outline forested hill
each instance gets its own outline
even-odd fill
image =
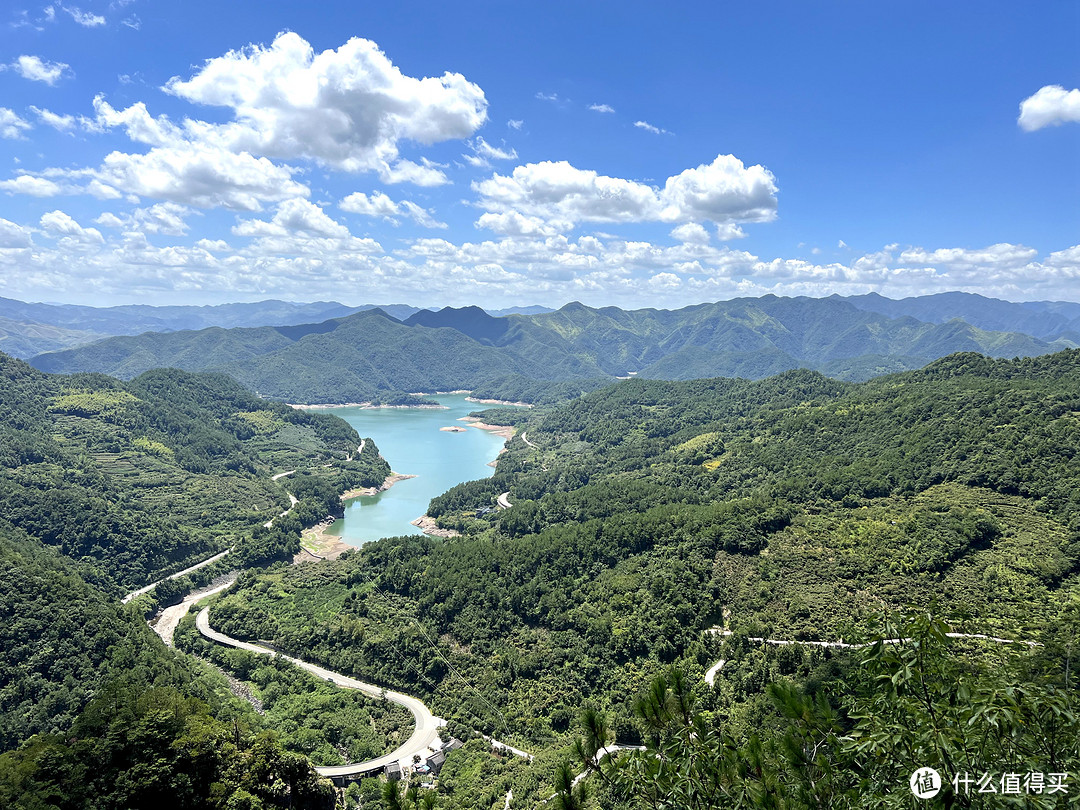
[[[344,489],[381,484],[390,471],[371,438],[362,439],[341,419],[260,400],[226,376],[160,369],[124,383],[101,375],[50,376],[0,354],[0,753],[0,806],[7,808],[276,807],[282,795],[292,807],[331,810],[333,793],[304,757],[286,752],[274,737],[257,732],[264,724],[252,710],[233,703],[221,679],[166,648],[146,624],[144,613],[151,596],[121,606],[122,593],[230,547],[227,565],[241,568],[291,557],[299,548],[300,528],[341,509],[339,496]]]
[[[313,522],[337,508],[337,494],[350,487],[380,484],[390,470],[371,440],[356,458],[360,438],[344,421],[332,416],[300,412],[281,403],[261,401],[226,376],[159,369],[125,383],[102,375],[49,376],[0,353],[0,517],[68,557],[86,562],[99,571],[103,582],[129,589],[236,544],[240,559],[250,561],[296,551],[298,528],[285,522],[268,532],[261,524],[290,505],[283,483],[302,501],[291,519]],[[298,470],[287,482],[273,483],[272,473]]]
[[[37,355],[34,366],[52,372],[96,371],[127,379],[158,366],[225,372],[264,396],[295,402],[349,402],[394,400],[403,393],[476,388],[496,399],[538,398],[544,384],[589,381],[634,375],[665,380],[734,376],[756,379],[800,367],[813,368],[836,378],[856,380],[919,367],[936,358],[959,351],[975,351],[998,357],[1039,355],[1075,345],[1067,337],[1051,341],[1016,332],[986,331],[959,320],[937,323],[880,314],[839,299],[781,298],[767,296],[698,305],[674,311],[595,309],[573,302],[554,312],[496,318],[475,307],[418,312],[402,322],[377,309],[316,324],[271,328],[215,329],[111,338],[77,349]]]
[[[698,778],[714,794],[696,807],[725,806],[726,789],[764,798],[741,806],[866,806],[867,791],[886,791],[898,799],[912,771],[944,747],[971,770],[992,771],[998,762],[1026,762],[1025,770],[1040,770],[1041,758],[1074,772],[1080,764],[1076,689],[1068,689],[1080,630],[1080,350],[1018,361],[952,354],[924,369],[853,384],[798,369],[765,380],[623,381],[565,405],[529,413],[485,411],[485,421],[506,418],[519,424],[494,477],[453,487],[428,509],[444,526],[464,533],[452,539],[389,537],[319,571],[267,572],[212,609],[214,624],[239,637],[262,638],[341,671],[368,674],[386,684],[421,691],[460,736],[481,730],[538,754],[535,764],[496,765],[475,748],[472,760],[439,779],[449,807],[499,807],[509,788],[521,806],[537,806],[558,787],[553,763],[578,735],[582,707],[597,707],[611,732],[599,742],[658,745],[666,723],[681,710],[683,735],[664,753],[684,764],[672,779]],[[841,649],[763,644],[759,640],[858,641],[920,631],[919,661],[908,648],[876,648],[877,662],[867,668]],[[875,623],[887,611],[921,611],[934,617],[901,632]],[[946,629],[1041,644],[948,643]],[[827,798],[803,804],[807,784],[846,791],[855,798],[835,803]],[[685,675],[678,700],[651,680],[674,666]],[[670,806],[619,799],[602,786],[598,807]],[[880,737],[880,757],[860,754],[878,738],[849,736],[863,724]],[[949,739],[937,738],[926,711],[943,712]],[[711,740],[694,764],[683,760],[693,739]],[[824,758],[807,762],[801,741],[813,740]],[[972,698],[971,707],[954,700],[961,679]],[[705,711],[690,727],[689,704],[695,697]],[[638,787],[657,755],[639,760]],[[941,698],[927,709],[921,685]],[[507,491],[510,508],[492,509]]]

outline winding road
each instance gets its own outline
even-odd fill
[[[228,555],[232,549],[230,548],[194,565],[149,584],[124,596],[121,601],[125,604],[135,598],[149,592],[162,582],[168,579],[177,579],[181,577],[213,563]]]
[[[237,574],[233,573],[226,581],[206,589],[199,590],[187,595],[180,603],[165,608],[151,626],[154,631],[164,642],[167,646],[172,647],[174,633],[180,622],[194,604],[231,586],[237,580]]]
[[[406,708],[413,714],[415,725],[412,735],[400,746],[389,753],[377,758],[358,763],[339,766],[322,766],[315,768],[319,774],[330,778],[357,776],[375,772],[390,764],[404,760],[410,762],[415,754],[423,755],[438,739],[438,731],[446,722],[434,716],[421,700],[401,693],[387,690],[274,651],[268,648],[235,639],[214,630],[209,625],[209,608],[202,608],[196,619],[196,627],[202,635],[221,644],[272,657],[278,656],[323,679],[328,680],[340,687],[355,689],[377,699],[383,698]]]

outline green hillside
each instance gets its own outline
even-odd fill
[[[252,561],[295,551],[301,521],[310,523],[337,509],[336,494],[348,488],[380,484],[390,470],[370,440],[360,458],[353,458],[361,437],[337,417],[297,411],[282,404],[260,401],[228,377],[167,370],[150,371],[127,383],[99,375],[52,376],[37,371],[21,362],[0,354],[0,484],[6,521],[70,558],[84,561],[122,589],[130,589],[236,544],[242,560]],[[274,472],[298,470],[286,483],[301,502],[286,519],[267,532],[261,524],[290,505],[284,485],[270,480]]]
[[[921,367],[932,359],[960,351],[976,351],[997,357],[1034,356],[1074,345],[1065,339],[1049,342],[1019,333],[983,331],[958,320],[937,324],[867,312],[839,299],[780,298],[767,296],[692,306],[677,311],[595,309],[573,302],[554,312],[494,318],[476,307],[417,313],[403,323],[376,309],[308,326],[205,330],[111,338],[82,348],[39,355],[32,360],[36,367],[53,372],[96,371],[128,379],[152,368],[164,366],[226,372],[252,390],[271,398],[307,403],[387,401],[406,393],[479,388],[499,398],[511,398],[510,389],[529,390],[514,380],[555,383],[637,375],[656,379],[691,379],[720,376],[757,379],[800,367],[820,370],[842,379],[862,380],[882,373]]]
[[[428,512],[464,534],[457,538],[395,537],[367,545],[336,564],[266,573],[213,608],[214,623],[233,635],[268,639],[292,653],[423,695],[461,737],[482,731],[538,754],[536,761],[489,769],[479,748],[474,770],[445,787],[447,807],[491,807],[509,790],[528,807],[558,788],[558,762],[569,757],[583,706],[600,709],[612,740],[636,745],[671,731],[672,718],[655,727],[634,705],[671,666],[684,674],[700,712],[692,738],[718,739],[713,773],[761,799],[733,805],[799,807],[809,764],[788,762],[786,743],[831,712],[827,750],[838,769],[827,783],[837,806],[861,806],[858,753],[843,740],[861,727],[857,713],[875,700],[899,740],[923,728],[902,687],[890,698],[874,691],[883,670],[902,686],[916,669],[948,691],[961,676],[997,715],[968,714],[948,744],[974,769],[991,770],[998,755],[1034,768],[1042,757],[1064,771],[1080,765],[1076,695],[1068,691],[1072,640],[1080,629],[1080,474],[1074,460],[1080,445],[1080,350],[1011,362],[956,354],[916,371],[854,385],[802,370],[763,380],[625,381],[528,418],[528,444],[515,437],[492,478],[460,486],[433,501]],[[881,617],[897,612],[935,617],[909,631],[926,634],[927,658],[908,662],[906,648],[876,658],[815,647],[761,645],[752,639],[856,642],[886,632]],[[860,766],[890,789],[903,786],[928,742],[912,739],[911,746]],[[601,808],[651,806],[617,793],[601,779],[597,799]],[[1036,642],[1034,647],[947,639],[949,630]],[[703,672],[719,659],[727,661],[712,688]],[[512,508],[481,513],[507,490]],[[993,737],[991,722],[1010,723],[1009,741]],[[1062,728],[1043,715],[1060,702]]]

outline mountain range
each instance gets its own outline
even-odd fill
[[[126,305],[107,307],[30,303],[0,297],[0,351],[22,359],[44,352],[70,348],[112,336],[200,329],[215,327],[227,328],[294,325],[318,322],[376,308],[374,304],[349,306],[336,302],[299,303],[274,300],[251,303],[233,303],[209,306],[170,306]],[[402,321],[425,310],[405,304],[379,305],[384,312]],[[534,314],[552,310],[539,306],[527,306],[490,311],[492,315],[501,316],[515,313]]]
[[[609,379],[630,376],[675,380],[722,376],[760,378],[798,367],[813,368],[840,379],[857,380],[917,367],[954,352],[973,351],[995,357],[1034,356],[1080,345],[1080,304],[1046,304],[1060,333],[1043,335],[982,328],[963,318],[940,319],[966,305],[981,323],[1012,321],[1026,324],[1041,314],[1028,306],[961,294],[959,298],[893,301],[875,296],[817,299],[768,296],[694,305],[678,310],[594,308],[575,302],[554,311],[496,317],[477,307],[415,310],[402,320],[379,307],[307,324],[186,330],[113,337],[83,347],[35,355],[31,364],[53,373],[99,372],[127,379],[159,366],[226,372],[262,396],[296,402],[400,401],[401,393],[480,388],[506,399],[523,383]],[[919,319],[900,310],[921,312],[927,319]]]

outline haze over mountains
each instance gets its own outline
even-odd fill
[[[837,378],[855,380],[915,368],[957,351],[974,351],[995,357],[1034,356],[1080,345],[1080,304],[1053,302],[1015,304],[960,292],[895,301],[875,295],[827,299],[762,297],[701,304],[677,310],[594,308],[575,302],[554,311],[496,316],[476,307],[446,308],[437,312],[408,307],[372,308],[315,322],[199,329],[113,337],[83,347],[37,355],[30,362],[42,370],[62,373],[93,371],[128,379],[156,367],[223,371],[264,396],[302,402],[398,401],[402,393],[481,388],[504,393],[509,382],[595,380],[633,375],[672,380],[722,376],[760,378],[798,367],[814,368]],[[328,312],[340,304],[291,305],[269,301],[264,318],[299,317],[307,308],[322,307]],[[256,320],[259,304],[234,308],[168,308],[214,310],[214,315]],[[167,313],[175,322],[207,313]],[[153,308],[138,308],[142,317],[156,316]]]
[[[376,308],[374,303],[353,307],[336,302],[295,303],[277,300],[204,306],[169,306],[125,305],[109,307],[96,307],[66,304],[29,303],[0,297],[0,351],[24,360],[45,351],[54,351],[86,344],[110,336],[202,329],[212,327],[232,328],[240,327],[282,326],[320,322]],[[391,304],[378,307],[393,317],[403,320],[420,311],[419,307],[402,304]],[[531,306],[494,311],[492,315],[504,315],[518,312],[533,314],[551,310],[545,307]]]

